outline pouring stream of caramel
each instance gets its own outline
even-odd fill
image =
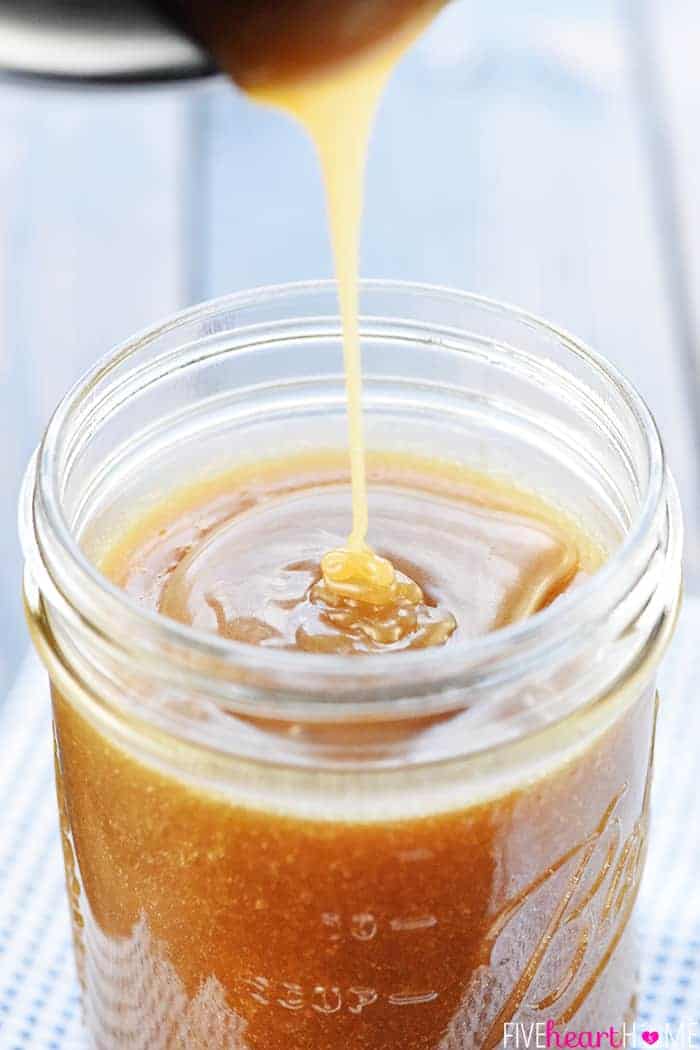
[[[330,551],[322,558],[323,594],[332,600],[336,597],[380,607],[397,603],[420,605],[424,598],[420,587],[411,580],[411,587],[399,580],[391,562],[379,556],[367,543],[368,517],[365,440],[362,404],[362,366],[359,328],[358,279],[360,234],[367,149],[372,123],[384,86],[399,60],[442,4],[433,2],[405,5],[399,23],[360,52],[327,68],[295,75],[290,79],[266,79],[258,66],[256,75],[231,62],[232,51],[228,51],[229,73],[242,79],[250,97],[291,114],[302,124],[315,144],[324,177],[330,230],[340,299],[347,397],[352,496],[352,529],[345,546]]]

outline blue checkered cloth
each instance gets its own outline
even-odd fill
[[[0,845],[0,1050],[88,1050],[81,1026],[79,997],[73,962],[54,795],[49,705],[45,677],[34,656],[29,656],[0,713],[0,812],[3,818]],[[700,1024],[700,757],[700,708],[697,690],[700,683],[700,599],[687,599],[676,636],[662,672],[661,690],[662,702],[653,803],[651,846],[638,909],[643,949],[639,1027],[662,1030],[666,1026]],[[700,1047],[700,1030],[694,1045]]]

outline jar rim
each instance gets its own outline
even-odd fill
[[[102,617],[129,626],[129,637],[136,652],[151,654],[164,647],[169,653],[197,653],[201,666],[226,667],[246,672],[263,663],[279,683],[293,678],[304,683],[301,688],[263,688],[262,696],[278,705],[285,697],[302,695],[309,707],[320,700],[327,709],[367,709],[360,695],[380,683],[382,698],[395,703],[398,695],[415,711],[415,697],[425,697],[426,689],[443,694],[477,681],[485,672],[511,675],[532,661],[561,650],[592,623],[608,616],[634,585],[646,567],[662,517],[669,517],[669,479],[662,442],[652,414],[638,391],[610,362],[562,329],[526,311],[491,299],[446,287],[399,281],[361,280],[360,293],[386,292],[451,301],[497,312],[559,340],[623,398],[639,428],[649,465],[640,496],[640,505],[620,545],[593,576],[559,598],[557,603],[518,623],[505,626],[483,636],[461,640],[448,647],[392,653],[390,663],[383,654],[365,654],[360,664],[356,657],[269,649],[231,640],[184,625],[137,605],[126,593],[104,577],[83,552],[63,509],[60,473],[60,444],[82,399],[120,365],[163,334],[214,315],[277,300],[335,291],[335,281],[311,281],[261,287],[212,300],[184,310],[135,336],[106,355],[74,384],[55,410],[25,478],[20,510],[20,527],[26,561],[42,595],[90,623],[98,603]],[[56,557],[70,565],[70,594],[57,584],[52,568]],[[678,545],[680,526],[677,520],[670,522]],[[318,693],[312,682],[322,676],[324,690]]]

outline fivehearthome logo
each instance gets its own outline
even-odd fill
[[[636,1024],[624,1024],[618,1028],[612,1026],[595,1030],[581,1030],[564,1027],[551,1019],[546,1021],[527,1023],[505,1022],[502,1043],[503,1050],[580,1050],[646,1050],[650,1047],[660,1050],[700,1050],[700,1022],[681,1022],[653,1028]]]

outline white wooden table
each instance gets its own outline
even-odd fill
[[[397,73],[383,105],[370,162],[362,273],[456,285],[523,305],[580,334],[625,370],[646,396],[658,418],[683,496],[688,532],[686,563],[689,590],[700,585],[700,7],[697,0],[461,0],[450,7]],[[115,342],[188,302],[254,285],[331,274],[318,174],[309,144],[283,117],[254,108],[222,81],[196,87],[83,91],[0,83],[0,417],[4,446],[0,455],[0,696],[27,643],[20,608],[20,557],[14,524],[20,473],[53,406],[70,381]]]

